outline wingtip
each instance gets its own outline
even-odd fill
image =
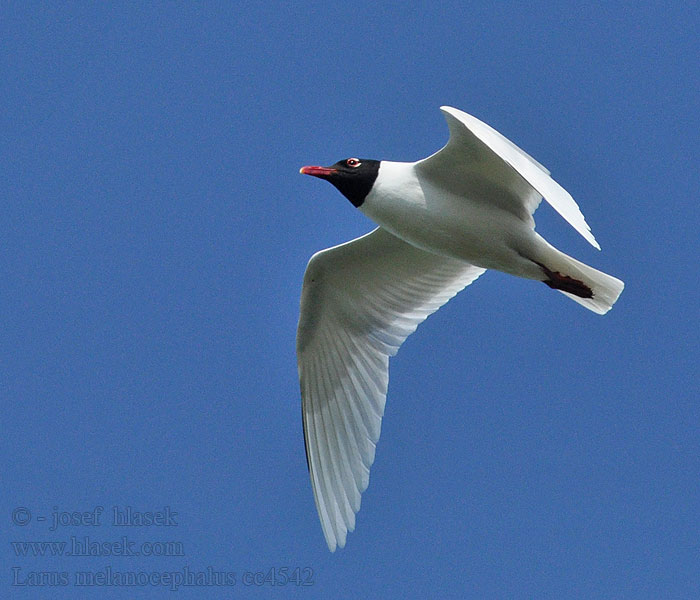
[[[334,534],[329,534],[324,529],[324,535],[328,548],[331,553],[335,553],[338,548],[342,549],[345,545],[345,539],[341,539],[337,538]]]
[[[599,251],[601,251],[601,247],[589,229],[589,234],[585,237],[590,244]]]

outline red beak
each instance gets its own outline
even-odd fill
[[[300,173],[317,177],[325,178],[337,172],[335,169],[329,167],[313,166],[305,166],[300,169]]]

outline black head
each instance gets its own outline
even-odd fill
[[[324,179],[331,183],[356,207],[361,206],[373,186],[378,174],[380,161],[369,159],[350,158],[339,161],[330,167],[306,166],[301,168],[300,173],[310,175]]]

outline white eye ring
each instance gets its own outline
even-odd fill
[[[361,162],[358,158],[350,158],[346,160],[346,165],[354,168],[360,166]]]

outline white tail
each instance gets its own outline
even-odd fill
[[[624,283],[619,279],[597,270],[567,255],[545,242],[549,246],[548,251],[543,256],[543,266],[552,271],[582,283],[592,291],[592,297],[581,297],[561,289],[557,290],[588,309],[601,315],[607,313],[619,297],[624,287]]]

